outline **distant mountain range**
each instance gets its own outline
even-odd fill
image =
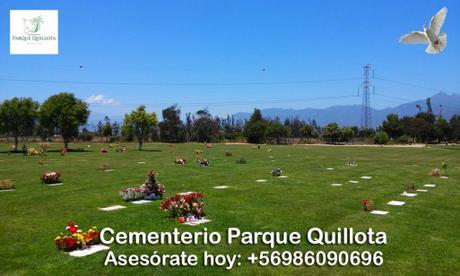
[[[301,109],[293,109],[271,108],[261,110],[264,117],[275,119],[277,117],[283,120],[287,118],[292,118],[297,117],[303,120],[316,120],[318,125],[323,126],[330,122],[335,122],[342,126],[359,126],[361,123],[361,105],[343,105],[341,106],[334,106],[322,109],[309,108]],[[379,126],[385,119],[388,114],[395,113],[401,117],[416,114],[418,111],[417,105],[421,105],[422,111],[426,111],[426,99],[416,101],[407,103],[391,108],[387,108],[379,110],[371,108],[372,120],[373,127]],[[445,93],[437,93],[430,98],[434,115],[440,113],[440,105],[443,105],[442,112],[443,117],[448,119],[455,114],[460,114],[460,95],[456,94],[449,95]],[[234,114],[235,119],[240,120],[244,120],[249,118],[251,113],[242,112]]]

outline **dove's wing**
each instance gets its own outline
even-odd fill
[[[429,41],[425,34],[422,32],[412,32],[405,35],[401,36],[400,41],[401,43],[410,44],[424,44],[429,43]]]
[[[438,36],[443,25],[446,18],[447,12],[448,11],[446,7],[443,8],[431,18],[430,25],[430,29]]]

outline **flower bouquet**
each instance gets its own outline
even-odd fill
[[[175,160],[175,164],[184,165],[186,162],[186,160],[181,158],[176,158]]]
[[[196,221],[205,217],[204,208],[205,202],[204,204],[202,193],[198,192],[199,193],[191,193],[184,195],[177,194],[174,196],[166,198],[162,201],[160,205],[160,209],[166,212],[168,212],[170,217],[175,219],[180,223]]]
[[[200,159],[202,160],[198,160],[198,164],[199,163],[201,167],[205,167],[205,168],[209,167],[210,163],[209,160],[205,159]]]
[[[49,184],[59,183],[60,182],[59,177],[60,179],[61,173],[58,171],[54,171],[48,172],[49,171],[42,173],[41,177],[41,181],[44,183]]]
[[[123,189],[124,190],[120,191],[120,194],[125,201],[132,201],[144,199],[144,198],[146,195],[146,189],[142,186],[140,187],[135,187]]]
[[[374,208],[374,202],[371,200],[367,199],[363,199],[361,202],[361,204],[363,207],[364,211],[372,211]]]
[[[63,147],[59,149],[59,151],[62,157],[63,156],[68,152],[68,149],[65,147]]]
[[[5,180],[0,180],[0,190],[10,190],[15,188],[15,186],[14,181],[13,181],[10,179],[3,179]]]
[[[119,192],[120,194],[125,201],[132,201],[144,199],[149,200],[154,200],[162,198],[162,197],[165,192],[165,188],[163,185],[156,181],[156,171],[150,171],[147,180],[139,187],[134,187],[125,189]]]
[[[82,230],[78,229],[78,225],[76,225],[70,220],[67,227],[66,226],[67,233],[62,233],[57,236],[54,241],[59,250],[62,250],[67,252],[89,248],[92,245],[99,244],[100,242],[99,236],[100,238],[99,232],[96,227],[91,228],[83,232]]]
[[[277,168],[273,169],[271,173],[272,173],[272,176],[277,177],[281,176],[282,174],[282,170],[280,168]]]
[[[415,191],[416,189],[416,185],[414,184],[408,184],[405,186],[405,190],[409,192],[410,191]]]
[[[441,170],[438,168],[434,168],[430,171],[429,175],[435,177],[440,177],[441,175]]]

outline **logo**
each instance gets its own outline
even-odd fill
[[[34,18],[28,19],[23,18],[24,24],[24,32],[25,34],[34,35],[39,35],[38,31],[40,30],[41,26],[44,22],[41,15],[39,16]]]
[[[29,54],[49,54],[54,55],[58,54],[58,10],[10,10],[10,54],[14,55]]]

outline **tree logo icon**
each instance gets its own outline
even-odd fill
[[[38,32],[41,28],[42,24],[44,24],[44,22],[41,15],[40,16],[29,19],[23,18],[24,24],[24,33],[30,35],[36,35],[40,34]]]

